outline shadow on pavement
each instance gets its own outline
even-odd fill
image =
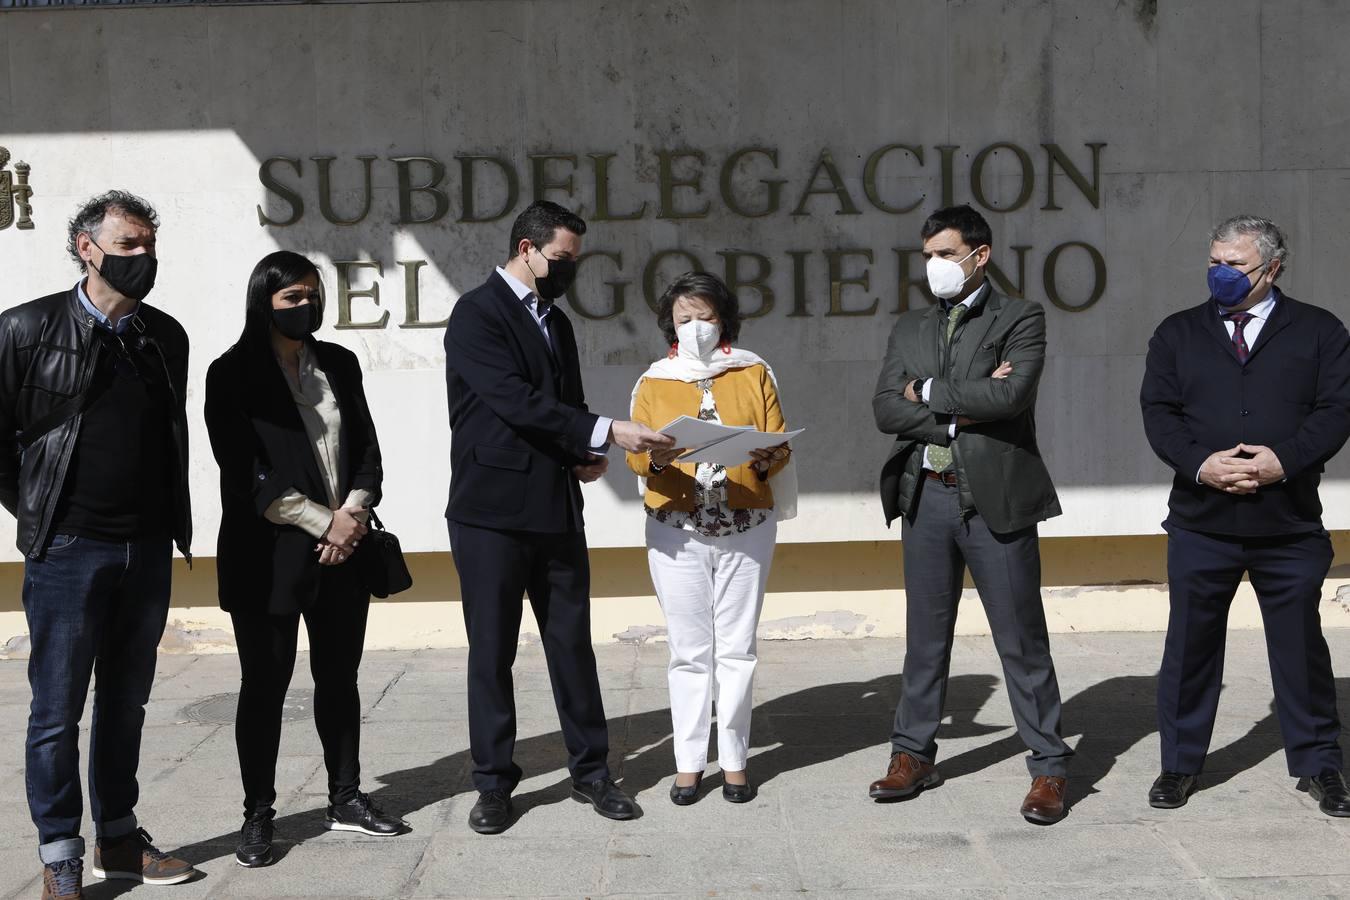
[[[754,747],[770,747],[754,754],[749,770],[755,785],[762,785],[787,772],[827,762],[864,749],[878,750],[877,773],[884,771],[887,738],[902,683],[898,674],[865,681],[837,683],[808,688],[768,700],[755,708],[752,730]],[[1070,779],[1069,806],[1092,794],[1124,753],[1156,731],[1155,708],[1156,676],[1120,676],[1101,681],[1065,701],[1063,716],[1070,737],[1080,734]],[[669,708],[610,718],[611,767],[625,790],[640,801],[664,802],[664,797],[642,796],[674,773]],[[471,760],[467,749],[419,766],[381,774],[370,794],[375,803],[388,812],[404,816],[473,789],[470,777]],[[951,677],[947,702],[949,720],[939,732],[942,740],[985,736],[1008,728],[975,721],[997,688],[998,680],[994,675],[971,674]],[[1282,749],[1273,711],[1240,739],[1210,754],[1203,787],[1215,787]],[[964,777],[1027,752],[1019,737],[1015,732],[987,745],[938,761],[945,780]],[[556,770],[567,758],[560,730],[518,740],[514,759],[527,773]],[[278,854],[325,832],[323,805],[278,817],[276,824]],[[517,822],[537,808],[570,800],[570,782],[565,776],[554,784],[513,796]],[[231,829],[211,838],[174,849],[175,854],[197,864],[231,855],[238,831]],[[134,885],[92,884],[87,891],[91,897],[115,897]],[[1338,679],[1338,693],[1345,697],[1350,679]],[[859,803],[865,802],[866,784],[858,784]],[[1141,779],[1140,798],[1148,785]],[[450,828],[468,826],[452,821]]]

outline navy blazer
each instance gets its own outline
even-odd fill
[[[587,411],[574,332],[567,316],[555,305],[548,320],[553,349],[524,303],[496,271],[486,283],[460,297],[453,308],[444,337],[452,472],[447,518],[457,523],[494,529],[552,533],[580,531],[583,527],[581,490],[571,467],[584,461],[598,417]]]
[[[217,551],[217,574],[220,606],[227,611],[265,611],[276,615],[304,609],[317,599],[321,574],[314,537],[295,526],[274,524],[263,517],[269,505],[292,488],[323,504],[328,493],[311,442],[282,371],[268,346],[254,349],[237,343],[211,364],[206,377],[205,417],[212,449],[220,468],[222,512]],[[373,493],[372,506],[380,501],[383,474],[380,451],[356,355],[339,345],[310,339],[309,348],[329,381],[341,415],[341,449],[338,478],[338,500],[357,488]],[[337,568],[356,577],[355,567],[348,563]]]
[[[1350,336],[1341,321],[1329,311],[1281,295],[1251,348],[1245,365],[1240,363],[1217,307],[1211,300],[1167,317],[1150,340],[1140,398],[1146,435],[1156,454],[1175,470],[1167,523],[1195,531],[1238,536],[1271,536],[1311,532],[1322,528],[1318,488],[1325,463],[1335,455],[1350,435]],[[1196,482],[1198,470],[1208,455],[1240,443],[1269,446],[1280,460],[1287,478],[1247,495],[1230,495]]]

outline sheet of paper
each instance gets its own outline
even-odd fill
[[[688,416],[681,416],[664,427],[659,431],[675,438],[675,447],[697,449],[748,430],[753,430],[750,426],[732,427],[701,420]]]
[[[750,451],[756,449],[766,449],[777,446],[803,433],[805,429],[799,429],[794,431],[768,433],[751,430],[740,430],[734,434],[678,457],[678,461],[697,463],[706,462],[720,464],[729,468],[747,463],[751,460]]]

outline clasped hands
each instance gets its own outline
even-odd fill
[[[924,403],[923,399],[920,393],[921,387],[916,388],[916,385],[921,385],[925,378],[921,377],[909,381],[906,385],[904,391],[904,399],[917,403]],[[1008,361],[1002,361],[989,377],[995,379],[1006,379],[1013,371],[1013,365]],[[957,427],[966,427],[976,424],[982,421],[965,416],[956,416],[956,423]]]
[[[331,524],[315,548],[319,556],[319,564],[328,566],[339,565],[347,561],[355,551],[360,541],[369,531],[368,527],[357,515],[365,511],[358,507],[342,507],[334,510]]]
[[[1234,447],[1212,453],[1203,463],[1199,472],[1200,482],[1217,490],[1232,494],[1253,494],[1261,487],[1282,480],[1285,476],[1282,464],[1272,449],[1263,445],[1251,445],[1240,443]]]

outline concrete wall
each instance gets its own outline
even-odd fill
[[[1145,445],[1135,400],[1148,334],[1168,312],[1203,300],[1208,226],[1237,211],[1263,212],[1287,227],[1294,252],[1283,286],[1289,294],[1345,313],[1342,248],[1350,218],[1350,93],[1343,50],[1350,6],[1325,0],[1079,3],[1068,0],[696,0],[652,2],[497,0],[492,1],[0,12],[0,145],[32,166],[33,230],[0,229],[0,306],[69,286],[77,275],[63,254],[64,221],[80,198],[114,184],[146,195],[161,207],[161,281],[151,300],[181,318],[194,338],[190,411],[199,423],[204,369],[238,334],[246,277],[257,258],[280,246],[307,252],[324,265],[330,304],[322,335],[360,354],[387,458],[385,518],[424,560],[435,597],[453,597],[442,512],[448,477],[440,328],[430,327],[505,254],[510,217],[538,193],[574,206],[591,219],[588,260],[572,299],[592,407],[622,415],[635,377],[663,348],[644,294],[693,262],[721,271],[734,264],[748,311],[742,342],[775,364],[791,424],[809,429],[797,442],[803,514],[780,531],[784,545],[820,543],[829,553],[783,548],[780,571],[808,559],[824,571],[861,553],[899,577],[873,489],[887,440],[875,432],[869,407],[877,366],[897,308],[924,303],[917,231],[925,212],[945,202],[972,202],[986,211],[995,231],[995,261],[1010,283],[1048,306],[1050,351],[1038,408],[1043,447],[1067,509],[1042,534],[1069,539],[1122,536],[1117,542],[1066,545],[1129,558],[1163,518],[1168,474]],[[632,576],[623,596],[647,596],[634,546],[642,540],[636,484],[619,466],[587,492],[590,542]],[[197,428],[193,476],[200,557],[211,557],[218,518],[214,465]],[[840,608],[880,623],[862,586],[805,604],[780,580],[765,620]],[[1350,529],[1350,456],[1341,455],[1323,483],[1330,529]],[[210,606],[210,564],[183,581],[179,595]],[[597,636],[660,620],[652,612],[603,618]],[[0,521],[0,578],[13,578],[12,522]],[[1118,623],[1105,600],[1064,617]]]

